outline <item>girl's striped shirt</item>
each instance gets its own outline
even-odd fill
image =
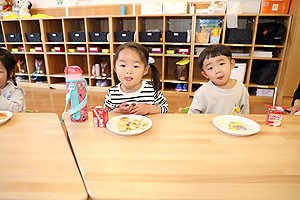
[[[160,91],[156,92],[153,87],[152,83],[149,81],[142,80],[142,84],[140,89],[135,92],[131,93],[123,93],[120,87],[121,83],[115,86],[113,86],[109,89],[107,94],[105,98],[104,106],[109,108],[109,112],[119,107],[123,102],[128,102],[128,104],[136,103],[142,103],[160,106],[161,113],[167,113],[168,111],[168,104],[165,97],[163,95]]]

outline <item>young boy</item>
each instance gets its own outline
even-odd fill
[[[203,50],[199,57],[198,62],[201,69],[201,74],[206,78],[210,80],[207,84],[204,84],[195,92],[193,101],[189,109],[188,113],[195,114],[232,114],[234,113],[249,114],[249,95],[247,90],[244,85],[240,82],[236,80],[230,78],[231,72],[235,65],[235,61],[232,57],[232,53],[230,47],[222,45],[211,45]]]

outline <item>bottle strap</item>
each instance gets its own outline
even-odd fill
[[[37,70],[36,70],[30,75],[33,76],[34,76],[34,73],[36,75],[34,79],[33,77],[32,80],[37,80]]]
[[[81,103],[79,103],[78,95],[77,92],[77,88],[75,83],[70,83],[69,86],[69,91],[66,96],[66,102],[65,109],[62,115],[62,122],[64,122],[64,118],[67,107],[70,100],[71,100],[71,104],[72,108],[68,111],[70,116],[73,115],[73,117],[76,119],[74,120],[79,120],[81,116],[79,111],[86,105],[87,105],[87,93],[86,95],[84,99],[83,99]],[[76,100],[78,103],[77,105],[73,107],[72,104],[75,105]],[[77,101],[76,99],[77,97]],[[72,100],[73,98],[73,102]]]
[[[66,102],[64,111],[62,115],[62,122],[64,122],[64,118],[68,104],[69,103],[71,90],[75,89],[73,88],[69,88],[69,91],[66,95]]]

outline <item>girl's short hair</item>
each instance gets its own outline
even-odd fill
[[[16,85],[17,85],[15,80],[15,76],[14,72],[15,66],[17,62],[13,55],[7,50],[2,48],[0,48],[0,61],[5,68],[7,72],[7,80],[12,79],[13,83]],[[12,77],[10,77],[11,72],[13,72]]]
[[[134,42],[130,42],[125,44],[124,44],[117,47],[115,54],[114,61],[114,68],[116,65],[116,63],[118,59],[120,52],[125,49],[130,49],[136,51],[139,56],[141,60],[145,66],[149,65],[151,69],[151,76],[153,87],[156,90],[154,91],[159,91],[161,88],[159,73],[156,67],[152,64],[148,64],[149,56],[149,52],[147,48],[140,44]],[[114,70],[113,74],[114,80],[116,84],[120,83],[120,81],[117,76],[116,72]]]
[[[202,71],[203,69],[203,63],[205,59],[213,58],[217,56],[223,56],[221,55],[228,57],[229,60],[233,59],[232,58],[232,52],[230,47],[220,44],[216,44],[218,45],[211,45],[207,47],[201,52],[198,60],[198,64]]]

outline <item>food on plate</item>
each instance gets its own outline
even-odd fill
[[[120,120],[118,124],[118,127],[120,132],[124,132],[128,130],[133,130],[141,128],[146,128],[146,126],[147,126],[149,122],[144,118],[139,119],[141,120],[135,119],[130,119],[127,117],[124,117],[120,118]]]
[[[122,117],[122,119],[121,117],[118,125],[119,131],[123,132],[127,130],[128,126],[129,118],[127,117]]]
[[[246,128],[242,123],[238,122],[231,122],[228,124],[226,125],[229,126],[229,130],[248,130]]]
[[[0,120],[2,120],[8,118],[7,114],[5,113],[0,113]]]

